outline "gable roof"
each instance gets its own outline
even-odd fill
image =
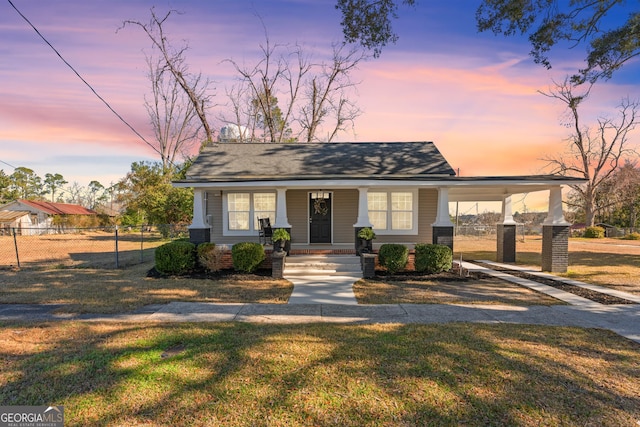
[[[400,179],[407,180],[454,176],[455,172],[432,142],[347,142],[341,143],[217,143],[206,147],[187,171],[186,179],[177,182],[229,182],[277,180],[298,180],[363,178],[368,179]]]
[[[51,215],[94,215],[97,213],[90,209],[85,208],[79,205],[73,204],[58,203],[42,201],[19,199],[18,202]]]

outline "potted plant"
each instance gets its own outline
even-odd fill
[[[371,227],[364,227],[358,231],[357,237],[359,241],[358,244],[358,255],[365,253],[372,253],[373,249],[372,245],[372,241],[376,238],[375,232],[373,231]]]
[[[274,250],[279,251],[279,252],[285,250],[285,245],[286,247],[287,242],[291,240],[291,236],[287,230],[283,228],[280,228],[273,230],[272,238]]]

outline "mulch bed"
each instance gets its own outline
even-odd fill
[[[489,268],[493,270],[507,273],[513,276],[541,283],[555,288],[593,301],[605,305],[632,304],[637,304],[634,302],[621,298],[566,283],[558,280],[542,277],[524,272],[496,266],[491,264],[486,264],[474,261],[474,263]]]
[[[213,280],[226,279],[249,280],[274,280],[272,277],[272,271],[269,269],[259,269],[252,273],[245,273],[239,272],[233,269],[224,269],[214,272],[202,269],[193,270],[187,274],[177,275],[171,275],[159,272],[154,266],[147,273],[147,278],[154,278],[158,279],[162,278],[175,277],[186,278],[200,280]]]

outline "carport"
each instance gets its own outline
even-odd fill
[[[552,272],[566,272],[568,265],[568,241],[570,224],[566,220],[563,213],[562,196],[562,186],[583,184],[586,180],[578,178],[563,177],[554,175],[537,175],[531,176],[483,177],[456,177],[451,179],[440,193],[441,203],[445,197],[450,202],[502,202],[501,220],[497,225],[497,262],[516,262],[516,223],[513,218],[512,199],[513,195],[532,193],[544,191],[548,192],[548,213],[543,225],[542,240],[542,270]]]

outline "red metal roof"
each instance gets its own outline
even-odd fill
[[[19,202],[53,215],[95,215],[98,214],[94,211],[75,204],[55,203],[51,202],[20,199]]]

